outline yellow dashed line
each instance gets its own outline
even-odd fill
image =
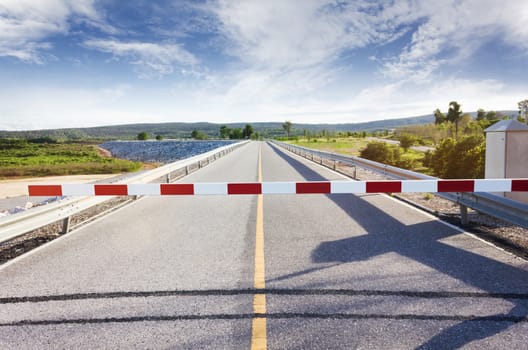
[[[264,251],[264,233],[263,210],[263,199],[262,195],[258,195],[257,207],[256,228],[255,261],[254,288],[259,289],[265,289],[265,274]],[[254,317],[252,323],[252,333],[251,350],[258,350],[267,349],[266,318],[264,317]],[[266,294],[255,294],[253,304],[253,310],[255,314],[266,314]],[[258,182],[262,182],[262,146],[259,147],[258,168]]]

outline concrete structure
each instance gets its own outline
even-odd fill
[[[486,153],[485,178],[528,178],[528,126],[521,123],[515,120],[503,120],[486,129]],[[528,203],[528,193],[504,193],[506,197],[526,203]]]

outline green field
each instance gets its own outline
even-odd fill
[[[30,142],[20,139],[0,139],[0,178],[41,176],[62,175],[101,174],[109,174],[136,171],[142,167],[141,163],[108,157],[103,155],[95,145],[76,143],[46,143]]]
[[[300,138],[297,140],[291,140],[286,142],[296,145],[308,148],[341,154],[355,156],[360,156],[361,151],[366,147],[370,140],[364,138],[346,137],[339,137],[335,138],[314,138],[309,140],[305,138]],[[391,145],[388,147],[399,149],[399,159],[397,164],[391,164],[403,168],[428,174],[432,171],[423,165],[424,156],[424,152],[422,152],[410,149],[405,151],[400,147],[396,145]]]
[[[349,137],[345,138],[313,138],[309,140],[305,138],[301,138],[297,140],[288,141],[289,143],[300,146],[308,148],[331,152],[355,156],[359,156],[360,151],[368,145],[368,140],[362,138],[358,138]]]

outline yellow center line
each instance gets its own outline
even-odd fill
[[[264,232],[263,209],[263,199],[262,195],[258,195],[257,207],[256,228],[255,259],[254,286],[257,289],[265,289],[265,274],[264,251]],[[267,336],[266,317],[254,317],[252,321],[252,334],[251,349],[256,350],[267,349]],[[253,308],[254,314],[266,314],[266,294],[254,294]],[[261,143],[259,147],[258,166],[258,182],[262,182],[262,147]]]

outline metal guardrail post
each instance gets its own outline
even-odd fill
[[[460,211],[461,221],[462,225],[467,225],[469,221],[468,220],[468,207],[464,205],[461,204],[460,207]]]
[[[70,227],[71,217],[69,216],[63,219],[61,234],[67,234],[69,231]]]

